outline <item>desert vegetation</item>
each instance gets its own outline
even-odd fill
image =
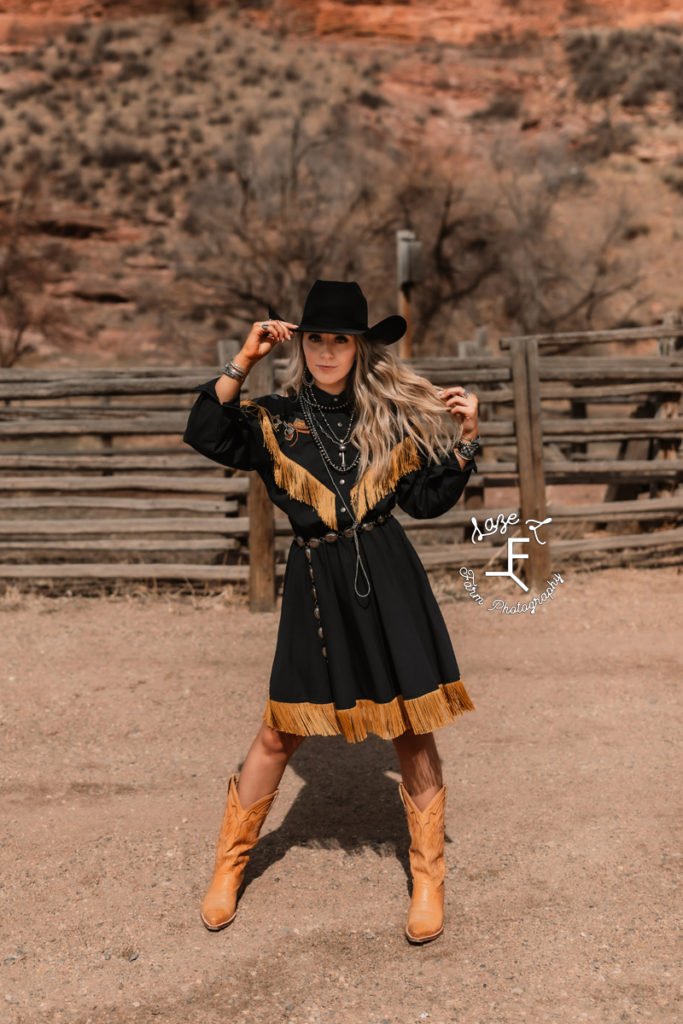
[[[617,95],[624,106],[645,107],[658,91],[667,95],[673,115],[678,119],[683,118],[683,30],[680,25],[672,24],[630,31],[621,29],[607,32],[578,32],[569,38],[566,45],[566,53],[576,84],[577,98],[588,103]]]
[[[485,322],[504,332],[611,326],[637,311],[649,293],[641,288],[636,253],[657,240],[624,175],[620,187],[605,186],[603,169],[615,158],[630,159],[649,129],[634,95],[668,97],[672,118],[679,114],[682,35],[674,29],[570,34],[563,44],[576,104],[586,106],[583,130],[548,127],[523,76],[507,85],[516,61],[542,67],[545,42],[532,33],[482,34],[468,50],[425,41],[412,50],[389,42],[367,46],[331,41],[310,46],[285,28],[260,29],[234,8],[216,11],[180,2],[164,16],[72,24],[63,35],[1,57],[5,87],[0,93],[0,185],[4,223],[3,259],[17,262],[17,213],[32,188],[35,224],[51,222],[48,249],[37,231],[21,228],[23,259],[41,270],[39,285],[6,273],[1,329],[4,361],[40,357],[43,308],[59,308],[60,335],[41,350],[98,354],[105,329],[110,351],[128,338],[137,357],[211,359],[217,334],[236,334],[271,302],[293,314],[309,281],[316,276],[362,277],[380,314],[395,307],[394,261],[395,229],[413,227],[423,243],[423,280],[415,293],[415,344],[427,351],[441,351]],[[674,203],[681,194],[679,163],[673,157],[651,180]],[[476,101],[463,106],[463,66],[488,78],[493,86]],[[113,279],[111,288],[81,280],[94,274]],[[468,150],[458,139],[457,123],[473,138]],[[115,300],[124,276],[126,301]],[[648,229],[629,233],[633,221]]]

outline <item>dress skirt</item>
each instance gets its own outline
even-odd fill
[[[364,575],[357,576],[356,546],[353,537],[340,536],[334,543],[322,543],[307,550],[292,541],[285,572],[280,621],[264,719],[272,728],[297,734],[343,734],[348,741],[362,740],[371,732],[390,739],[410,729],[422,734],[453,721],[456,716],[474,708],[462,681],[449,633],[423,565],[399,521],[391,514],[384,523],[357,534],[361,557],[371,585],[369,596],[359,598],[353,586],[363,595],[369,589]]]

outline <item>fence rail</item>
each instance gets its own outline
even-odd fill
[[[287,522],[276,514],[257,475],[226,470],[189,451],[181,439],[196,384],[219,372],[211,367],[139,367],[122,369],[33,370],[20,368],[0,371],[0,579],[21,581],[159,579],[248,583],[253,607],[272,607],[292,532]],[[478,393],[484,449],[461,506],[435,520],[413,520],[397,511],[428,570],[451,569],[463,564],[485,565],[502,558],[502,539],[472,544],[472,516],[494,518],[516,511],[521,521],[553,519],[546,545],[530,543],[525,575],[530,585],[539,584],[555,566],[681,561],[683,511],[680,400],[683,389],[683,358],[671,345],[654,356],[545,355],[543,346],[672,337],[677,325],[664,328],[502,339],[500,353],[408,360],[414,369],[437,385],[464,382]],[[276,391],[284,373],[285,359],[259,362],[246,381],[245,397]],[[607,485],[600,501],[593,495],[578,505],[558,499],[554,487]]]

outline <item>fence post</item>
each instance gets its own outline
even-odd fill
[[[541,412],[537,338],[529,337],[511,343],[511,349],[515,424],[517,443],[520,503],[522,535],[530,538],[525,551],[530,557],[523,562],[522,573],[528,586],[538,588],[543,585],[551,570],[550,546],[547,530],[542,531],[544,544],[538,543],[526,524],[527,519],[542,521],[547,516],[543,462]]]
[[[485,486],[477,480],[477,474],[472,474],[465,490],[464,499],[465,508],[469,511],[479,511],[485,507]],[[488,339],[488,331],[486,325],[480,325],[476,330],[474,342],[465,342],[464,345],[469,345],[470,349],[463,352],[463,356],[474,355],[486,356],[490,354]],[[485,424],[489,417],[489,405],[479,406],[479,423],[484,425],[483,432],[485,436]],[[471,525],[465,528],[464,533],[465,538],[470,539],[473,529]],[[464,384],[467,389],[477,390],[466,380],[456,382]],[[463,343],[458,342],[458,351]]]
[[[256,472],[251,472],[247,502],[247,512],[249,520],[249,597],[250,611],[274,611],[276,596],[275,553],[274,549],[275,527],[274,509],[263,480]],[[264,358],[254,365],[247,378],[250,398],[272,393],[274,386],[273,363],[271,358]]]
[[[663,318],[663,325],[673,328],[671,337],[658,339],[658,345],[659,356],[671,358],[676,354],[683,328],[678,315],[674,313],[666,313]],[[659,396],[661,403],[654,413],[655,418],[666,419],[674,419],[678,418],[682,395]],[[676,459],[680,448],[680,440],[673,438],[665,440],[660,438],[658,446],[658,456],[664,459]],[[680,485],[675,481],[667,481],[651,486],[651,494],[657,497],[664,494],[675,495],[678,491]]]

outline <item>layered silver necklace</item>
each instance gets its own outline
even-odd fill
[[[312,383],[304,377],[300,394],[301,405],[307,425],[325,463],[329,465],[338,472],[345,472],[351,470],[358,464],[360,453],[358,448],[352,461],[347,464],[346,459],[346,454],[353,428],[353,417],[349,415],[349,423],[343,436],[339,438],[332,428],[325,415],[325,411],[332,412],[349,411],[349,404],[348,399],[331,405],[325,405],[319,401],[314,392]],[[337,465],[327,451],[323,443],[321,434],[328,438],[339,451],[340,465]]]
[[[356,448],[356,454],[347,465],[346,453],[353,428],[353,416],[349,414],[349,423],[343,437],[337,437],[326,418],[325,412],[350,411],[348,399],[328,406],[320,402],[314,392],[312,381],[307,380],[304,373],[301,390],[299,396],[305,422],[320,453],[327,473],[342,505],[342,511],[346,511],[347,502],[339,490],[329,467],[345,473],[353,469],[359,462],[360,450]],[[353,537],[356,550],[356,570],[354,576],[354,588],[356,595],[363,598],[369,596],[371,589],[369,578],[361,557],[358,536],[359,517],[353,515]],[[338,448],[341,465],[337,465],[327,451],[323,443],[321,434],[325,435]],[[361,593],[357,587],[359,568],[364,573],[368,591]]]

